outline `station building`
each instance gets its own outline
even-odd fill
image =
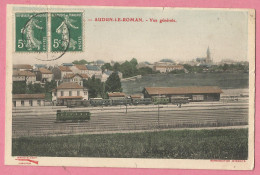
[[[220,95],[222,92],[221,88],[220,88],[216,86],[187,86],[183,87],[145,87],[143,90],[144,98],[166,97],[188,97],[190,101],[219,101],[220,99]]]
[[[82,85],[81,87],[78,83],[74,82],[65,82],[61,84],[56,88],[52,90],[52,101],[60,105],[67,105],[67,101],[72,100],[88,100],[88,89],[84,89]]]

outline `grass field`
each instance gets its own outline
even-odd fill
[[[124,92],[128,94],[141,93],[144,87],[154,87],[158,86],[161,87],[184,86],[218,86],[223,89],[237,89],[248,88],[248,80],[249,76],[248,73],[242,73],[239,72],[235,73],[202,73],[172,74],[156,74],[143,76],[142,78],[135,81],[128,81],[122,82],[123,93]]]
[[[162,158],[185,159],[230,159],[245,160],[248,156],[248,129],[219,129],[217,130],[183,130],[151,132],[135,133],[101,134],[93,135],[55,136],[57,137],[26,137],[13,139],[12,144],[12,156],[39,156],[62,157],[102,157],[125,158]]]

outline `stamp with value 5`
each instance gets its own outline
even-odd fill
[[[15,51],[18,52],[46,52],[48,43],[47,42],[47,25],[48,17],[47,13],[16,13],[15,16],[15,20],[16,28],[15,33],[16,31],[15,38]]]
[[[83,51],[83,42],[82,37],[83,33],[82,16],[83,14],[80,12],[67,12],[65,13],[51,13],[51,51],[53,52],[57,52],[78,51]]]

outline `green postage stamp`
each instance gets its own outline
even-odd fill
[[[15,47],[15,51],[20,52],[46,52],[47,50],[47,17],[47,13],[17,13],[15,14],[16,26],[16,36],[15,43],[16,41]]]
[[[16,26],[15,43],[15,52],[56,52],[79,51],[83,51],[82,24],[82,12],[69,12],[65,13],[15,13]]]
[[[72,12],[68,13],[51,13],[51,51],[57,52],[62,51],[82,51],[82,13],[75,13]]]

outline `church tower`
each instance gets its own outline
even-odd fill
[[[211,63],[211,61],[210,50],[208,46],[207,52],[206,63]]]

